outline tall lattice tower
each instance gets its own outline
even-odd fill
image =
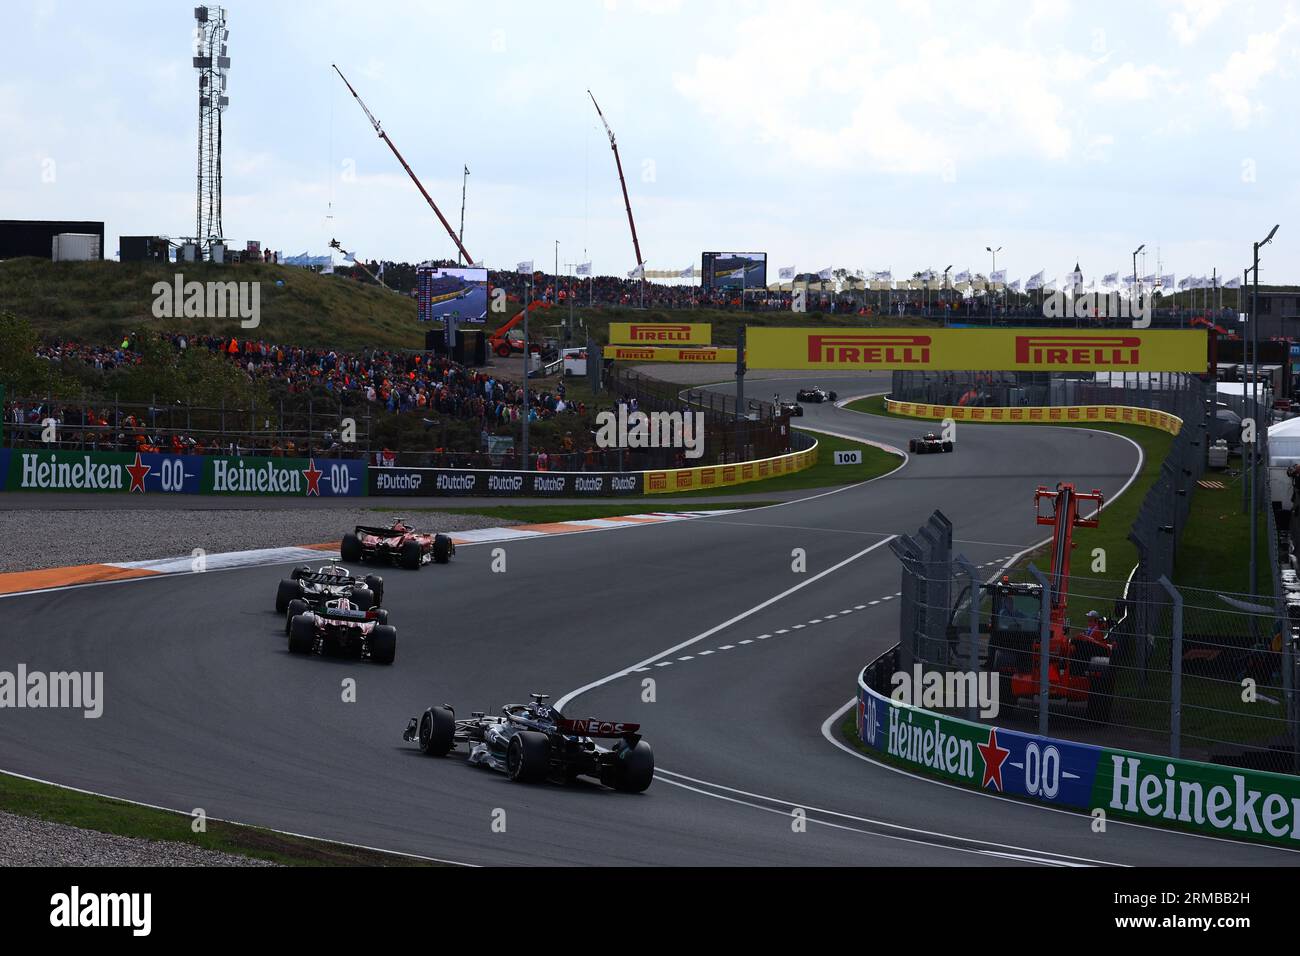
[[[193,64],[198,73],[199,130],[197,162],[196,241],[204,254],[212,243],[223,239],[222,206],[222,115],[229,102],[227,94],[227,75],[230,65],[227,43],[229,36],[225,8],[200,6],[195,8],[195,46]]]

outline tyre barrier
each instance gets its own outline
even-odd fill
[[[904,704],[873,688],[887,685],[896,662],[896,648],[859,673],[855,723],[860,743],[894,763],[976,791],[1008,796],[1089,814],[1096,830],[1107,817],[1221,837],[1300,849],[1300,777],[1245,769],[1079,743],[966,720]]]
[[[1020,424],[1125,423],[1155,428],[1176,436],[1182,428],[1182,419],[1170,413],[1141,407],[1113,405],[1051,406],[1015,406],[1011,407],[943,405],[898,401],[886,396],[884,400],[886,412],[900,416],[939,420],[950,419],[961,422],[1006,423]]]

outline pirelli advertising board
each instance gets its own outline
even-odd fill
[[[1207,367],[1207,334],[1205,330],[1152,330],[1126,329],[1088,330],[1037,329],[880,329],[842,330],[752,327],[747,330],[747,366],[752,369],[848,370],[853,369],[905,370],[992,369],[1010,371],[1143,371],[1204,373]]]
[[[699,490],[736,485],[800,471],[815,465],[818,459],[818,447],[757,461],[645,472],[644,494],[649,495]]]
[[[684,346],[709,345],[711,341],[711,324],[661,323],[609,323],[609,344],[614,345],[637,345]]]
[[[685,364],[721,364],[736,365],[736,347],[716,348],[689,347],[685,348],[646,346],[641,347],[612,345],[603,348],[602,357],[607,360],[645,362],[665,362]]]

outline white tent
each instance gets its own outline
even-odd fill
[[[1291,482],[1286,475],[1286,470],[1290,465],[1300,463],[1300,417],[1283,421],[1270,427],[1268,431],[1269,473],[1272,500],[1288,510],[1291,504]]]

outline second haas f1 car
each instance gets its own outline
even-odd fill
[[[379,608],[360,609],[345,598],[327,602],[325,606],[316,610],[307,609],[288,618],[288,652],[295,654],[348,657],[383,664],[393,664],[396,647],[396,629],[387,624],[387,611]]]
[[[945,440],[938,434],[930,432],[921,437],[909,439],[908,452],[915,454],[940,453],[951,453],[954,448],[954,443],[950,440]]]
[[[321,607],[331,600],[346,598],[363,610],[382,604],[383,594],[383,578],[375,575],[366,575],[364,579],[356,577],[347,569],[337,564],[332,563],[313,570],[307,566],[296,567],[290,577],[281,581],[276,592],[275,608],[278,613],[286,613],[293,601],[301,602],[303,609]]]
[[[429,707],[420,718],[411,717],[402,739],[416,743],[426,755],[444,756],[463,743],[468,751],[468,762],[503,772],[516,782],[539,782],[549,780],[571,783],[580,775],[594,777],[604,785],[623,792],[641,793],[650,786],[654,770],[653,751],[638,733],[640,724],[564,718],[559,711],[545,703],[548,695],[532,694],[530,703],[503,706],[502,716],[494,717],[475,711],[469,719],[457,719],[450,705]],[[603,746],[597,740],[614,740],[613,746]]]
[[[417,569],[428,563],[447,564],[455,552],[455,544],[448,535],[418,532],[399,519],[388,527],[367,526],[359,525],[342,539],[340,553],[342,560],[353,563],[376,561],[391,563],[409,569]]]

